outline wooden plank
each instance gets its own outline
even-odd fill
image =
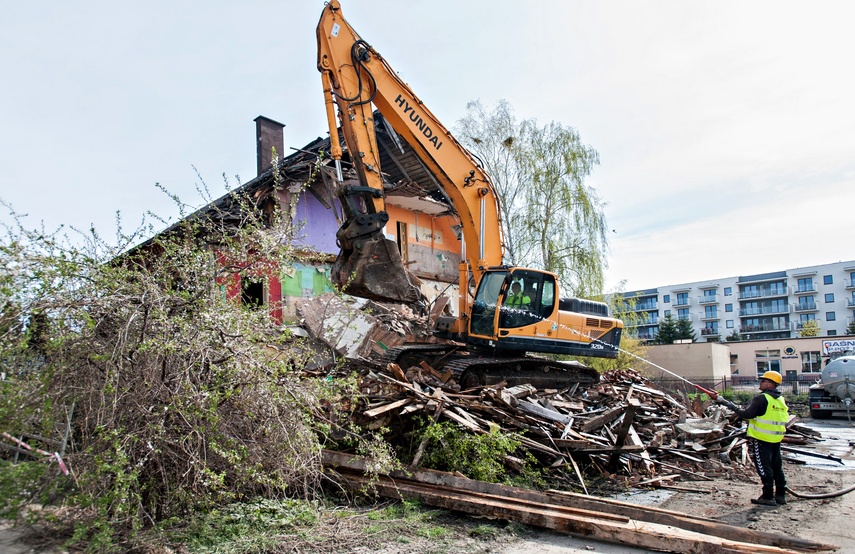
[[[732,552],[782,553],[799,551],[810,552],[833,550],[834,546],[782,535],[728,525],[710,519],[687,515],[654,507],[636,505],[613,500],[557,491],[541,492],[467,479],[443,472],[414,469],[391,472],[390,495],[412,483],[441,485],[448,488],[441,496],[446,497],[466,491],[470,496],[470,505],[437,505],[480,515],[487,515],[555,529],[566,533],[620,543],[624,539],[631,541],[623,543],[672,552],[726,552],[728,548],[740,547]],[[336,467],[349,477],[352,471],[361,471],[366,466],[363,458],[335,452],[323,451],[324,463],[329,467]],[[657,532],[662,541],[637,542],[636,539],[650,540],[646,530],[637,537],[633,532],[628,536],[612,525],[622,525],[622,521],[614,516],[623,517],[634,531],[639,529],[650,530],[649,524],[658,524]],[[513,509],[494,511],[493,502],[508,499],[523,501]],[[685,542],[671,543],[672,538],[684,537],[683,531],[693,532],[692,538],[701,542]],[[719,537],[719,541],[706,542],[710,537]],[[577,519],[591,517],[596,523]],[[597,512],[610,516],[600,520]],[[600,525],[602,532],[591,529]],[[563,508],[572,509],[566,513]],[[553,521],[557,527],[550,527]]]
[[[387,367],[392,374],[396,380],[403,382],[408,383],[409,381],[401,367],[395,363],[389,363]]]
[[[441,415],[453,420],[462,426],[473,431],[478,432],[485,432],[482,428],[454,412],[448,409],[442,409]]]
[[[631,445],[641,447],[642,449],[640,456],[642,457],[642,462],[645,467],[645,469],[648,473],[652,473],[654,468],[652,462],[652,460],[646,446],[639,436],[634,427],[631,426],[629,430],[629,441]]]
[[[604,426],[618,418],[623,413],[626,408],[625,406],[621,404],[607,410],[602,414],[586,422],[580,427],[580,431],[584,433],[589,433],[589,432]]]
[[[524,400],[517,400],[516,405],[517,408],[525,413],[535,415],[544,419],[560,423],[564,425],[574,419],[570,416]]]
[[[371,418],[376,417],[387,412],[414,402],[415,398],[409,397],[366,411],[362,414]]]

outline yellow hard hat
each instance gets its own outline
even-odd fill
[[[766,379],[774,382],[779,386],[782,382],[782,377],[780,373],[776,371],[766,371],[761,377],[761,379]]]

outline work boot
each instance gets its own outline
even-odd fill
[[[776,494],[774,498],[776,504],[781,505],[786,505],[787,503],[786,496],[783,494]]]
[[[752,498],[751,501],[752,504],[755,504],[767,506],[777,506],[777,503],[774,497],[766,497],[762,496],[758,498]]]

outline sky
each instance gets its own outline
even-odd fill
[[[832,0],[811,3],[780,0],[689,2],[673,0],[435,0],[429,1],[341,0],[345,19],[382,55],[447,127],[453,128],[473,99],[492,107],[500,98],[510,102],[518,118],[571,125],[601,157],[589,180],[605,204],[610,244],[607,289],[627,291],[855,259],[852,216],[855,205],[855,32],[855,2]],[[324,5],[320,0],[171,1],[125,2],[90,0],[86,2],[4,2],[0,34],[0,199],[24,215],[27,226],[95,228],[105,237],[115,232],[117,212],[125,228],[134,228],[148,212],[174,223],[180,212],[163,189],[195,208],[204,203],[198,189],[206,187],[213,198],[256,175],[254,118],[260,114],[285,124],[285,148],[298,148],[327,133],[314,30]]]

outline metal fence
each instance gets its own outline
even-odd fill
[[[743,391],[759,391],[759,378],[732,376],[724,378],[692,378],[692,382],[706,389],[722,392],[728,389]],[[808,394],[808,388],[817,381],[818,376],[802,376],[796,379],[784,379],[778,389],[784,393],[796,395]],[[693,394],[699,392],[691,385],[680,379],[655,379],[651,381],[661,389],[678,396],[686,394]]]

